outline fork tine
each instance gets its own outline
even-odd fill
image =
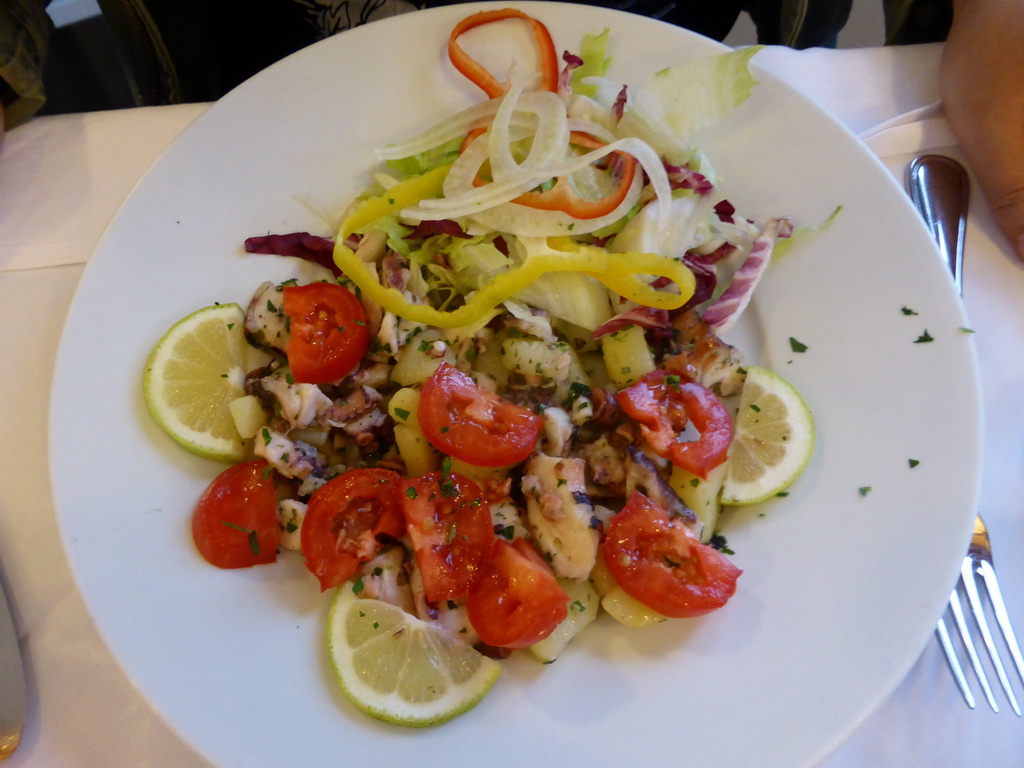
[[[967,651],[973,668],[992,710],[996,713],[1000,711],[983,668],[972,638],[967,626],[962,606],[958,592],[954,589],[950,597],[950,605],[960,637]]]
[[[983,560],[978,563],[976,571],[982,578],[988,591],[996,618],[1012,657],[1020,679],[1024,683],[1024,660],[1005,605],[994,569],[990,563]]]
[[[967,557],[962,564],[962,579],[970,607],[981,634],[990,659],[995,669],[1001,685],[1012,707],[1017,715],[1021,716],[1021,711],[1007,676],[987,622],[975,579],[975,569],[982,561]]]
[[[936,631],[951,670],[970,709],[976,709],[976,701],[965,677],[964,672],[950,638],[944,617],[940,617],[937,622]]]

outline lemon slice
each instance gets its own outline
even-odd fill
[[[244,395],[244,365],[247,343],[244,336],[244,312],[238,304],[223,304],[198,310],[174,324],[159,341],[151,353],[144,376],[145,399],[151,415],[172,438],[190,452],[203,457],[226,462],[237,462],[247,457],[247,447],[239,435],[230,411],[230,402]]]
[[[442,628],[421,620],[386,602],[357,596],[349,583],[337,588],[329,614],[327,638],[331,662],[342,689],[359,709],[383,721],[402,725],[421,727],[443,723],[474,707],[490,689],[500,674],[501,664],[449,635]]]
[[[782,491],[802,473],[812,455],[815,441],[814,425],[811,413],[799,392],[777,374],[764,368],[749,366],[741,395],[722,493],[722,503],[732,505],[750,504],[763,500]]]

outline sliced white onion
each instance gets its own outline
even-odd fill
[[[624,151],[634,156],[647,173],[658,197],[667,199],[671,194],[668,178],[660,159],[644,142],[634,138],[624,138],[568,160],[539,168],[523,168],[501,180],[477,186],[472,185],[477,173],[485,158],[481,150],[474,151],[479,141],[475,141],[453,166],[444,185],[445,197],[424,200],[416,207],[403,210],[402,215],[414,219],[456,218],[466,216],[479,216],[483,211],[510,201],[541,183],[558,176],[566,176],[578,171],[616,151]],[[472,152],[472,158],[466,156]]]
[[[470,232],[500,231],[527,237],[549,237],[585,234],[593,232],[613,223],[627,214],[639,198],[643,184],[642,174],[637,173],[623,201],[607,215],[591,219],[580,219],[556,210],[541,210],[510,202],[480,212],[468,217],[474,226],[469,227]]]
[[[509,131],[511,119],[514,113],[520,96],[525,88],[525,80],[513,71],[508,89],[500,100],[499,105],[491,122],[486,136],[487,152],[490,160],[492,177],[498,182],[520,169],[511,152]]]
[[[492,99],[474,105],[439,122],[425,131],[405,141],[377,149],[376,154],[380,160],[393,160],[412,156],[432,149],[468,132],[474,127],[493,117],[499,106],[501,99]]]

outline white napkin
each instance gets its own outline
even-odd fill
[[[178,106],[134,109],[130,136],[110,128],[120,124],[118,111],[40,117],[8,133],[0,153],[0,271],[28,269],[86,262],[114,213],[156,156],[209,105],[193,104]],[[104,179],[90,178],[87,169],[103,169]],[[17,178],[19,185],[16,190],[6,181]]]

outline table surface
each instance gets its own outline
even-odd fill
[[[5,331],[0,338],[6,364],[0,368],[0,392],[9,406],[3,410],[0,472],[0,576],[9,594],[26,664],[28,715],[23,744],[6,763],[13,766],[152,766],[156,768],[203,766],[207,763],[158,719],[104,646],[89,617],[62,548],[49,487],[46,438],[49,388],[63,320],[85,265],[111,216],[152,162],[208,105],[184,105],[39,118],[9,133],[0,155],[0,315]],[[1024,293],[1024,267],[1012,255],[975,186],[967,238],[964,301],[976,335],[985,409],[985,456],[979,507],[990,526],[998,569],[1010,611],[1024,632],[1024,560],[1018,557],[1024,537],[1024,461],[1024,411],[1019,402],[1024,380],[1024,325],[1018,321]],[[937,69],[941,45],[832,51],[767,48],[756,61],[811,97],[867,142],[894,175],[901,176],[910,157],[924,149],[960,156],[938,106]],[[904,681],[823,765],[827,768],[878,766],[1019,766],[1024,764],[1024,723],[999,698],[1004,711],[996,716],[980,698],[976,712],[966,708],[936,641],[930,639]],[[1017,697],[1024,701],[1024,687],[1016,680]]]

